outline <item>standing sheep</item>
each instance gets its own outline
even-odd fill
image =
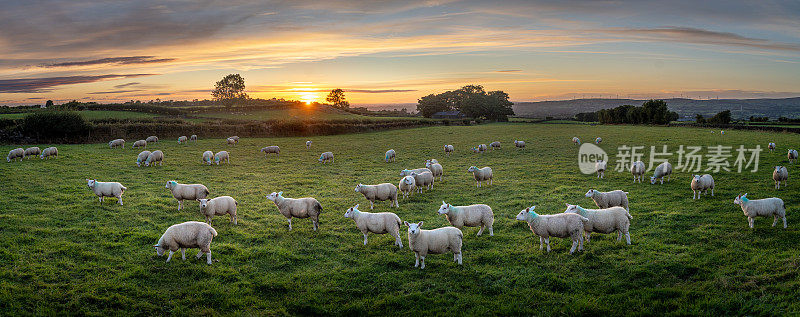
[[[415,181],[414,177],[409,175],[410,176],[405,176],[400,180],[398,188],[399,188],[400,192],[402,192],[404,199],[408,197],[409,195],[413,195],[413,191],[415,188],[416,181]]]
[[[471,166],[467,171],[473,173],[474,178],[476,181],[476,187],[482,187],[481,182],[489,182],[489,185],[493,185],[493,175],[491,167],[484,167],[479,169],[475,166]]]
[[[49,147],[45,149],[40,156],[40,159],[48,158],[49,159],[51,157],[58,157],[58,149],[55,147]]]
[[[237,143],[237,141],[235,139],[231,138],[227,138],[226,141],[228,145],[236,145]]]
[[[524,149],[526,144],[525,145],[525,141],[517,140],[515,140],[514,143],[515,147],[522,149]]]
[[[590,189],[585,195],[585,197],[590,198],[595,202],[596,206],[603,209],[617,206],[625,208],[627,210],[629,210],[627,194],[629,193],[621,190],[617,190],[606,192],[602,192],[592,189]]]
[[[146,138],[146,142],[151,143],[157,143],[158,141],[158,137],[156,136],[150,136]]]
[[[198,139],[197,135],[194,134],[190,136],[190,141],[194,141],[195,143],[199,140]]]
[[[490,146],[492,149],[493,150],[497,149],[501,149],[501,142],[497,141],[495,141],[490,143]]]
[[[749,227],[753,229],[755,217],[759,216],[766,217],[773,216],[774,220],[772,226],[775,227],[779,218],[783,220],[783,227],[787,228],[785,204],[782,199],[776,197],[754,200],[750,200],[746,197],[747,193],[743,195],[739,195],[735,198],[734,203],[740,205],[745,215],[748,219]]]
[[[265,155],[265,158],[267,158],[268,154],[272,153],[279,157],[280,153],[280,147],[275,145],[271,146],[267,146],[261,149],[261,153],[262,151]]]
[[[138,167],[142,167],[140,166],[144,163],[151,153],[150,151],[144,150],[138,154],[136,162],[137,166]]]
[[[125,140],[123,139],[117,139],[113,140],[108,143],[109,147],[113,149],[115,147],[120,147],[124,149]]]
[[[220,151],[214,155],[214,160],[217,166],[218,165],[219,165],[221,161],[223,161],[228,164],[230,164],[229,159],[229,153],[226,151]]]
[[[669,162],[663,162],[657,166],[654,172],[654,174],[651,178],[651,184],[655,184],[657,179],[660,180],[660,184],[663,184],[663,179],[664,177],[668,177],[668,182],[670,179],[670,177],[673,171],[672,166]]]
[[[15,148],[17,149],[10,150],[8,155],[7,158],[7,162],[10,162],[18,158],[21,162],[24,157],[25,150],[22,148]]]
[[[200,211],[205,217],[206,221],[210,226],[213,216],[218,215],[223,215],[227,214],[230,215],[230,222],[237,226],[238,224],[237,207],[238,203],[235,199],[229,196],[222,196],[211,199],[201,198],[197,200],[200,206]]]
[[[796,163],[798,158],[798,153],[797,151],[793,149],[789,149],[788,152],[787,156],[789,161],[789,163]]]
[[[773,172],[773,179],[775,183],[775,189],[780,189],[780,184],[782,180],[784,183],[784,188],[786,185],[786,183],[788,179],[788,171],[786,167],[780,166],[776,166],[774,171]]]
[[[566,204],[567,208],[563,213],[568,213],[577,214],[590,220],[584,224],[584,229],[586,236],[585,242],[589,242],[593,232],[604,234],[612,233],[616,231],[618,234],[617,242],[621,241],[623,236],[625,236],[627,245],[631,244],[629,229],[632,217],[626,209],[621,207],[615,207],[600,209],[585,209],[577,205]]]
[[[690,186],[693,191],[693,199],[699,199],[702,193],[707,193],[709,188],[713,197],[714,195],[713,193],[715,185],[713,177],[709,174],[705,174],[701,176],[699,175],[693,175],[692,182],[691,180]]]
[[[318,162],[320,162],[324,164],[328,162],[329,161],[333,163],[335,162],[333,153],[331,152],[325,152],[321,154],[318,160]]]
[[[311,218],[315,232],[319,226],[319,217],[323,210],[322,206],[316,199],[309,197],[293,199],[294,198],[283,198],[282,192],[274,192],[266,196],[266,197],[275,204],[281,214],[288,219],[289,226],[289,230],[292,230],[292,217],[299,218]]]
[[[210,246],[213,237],[217,236],[216,230],[208,224],[195,221],[190,221],[170,226],[154,246],[158,256],[162,256],[166,250],[170,250],[166,262],[170,262],[173,253],[180,249],[183,261],[185,258],[185,248],[198,248],[199,250],[195,258],[199,260],[204,252],[207,256],[207,264],[212,265]]]
[[[599,178],[604,178],[604,172],[606,169],[607,163],[606,161],[598,160],[595,165],[597,176]]]
[[[446,227],[429,230],[422,230],[423,221],[416,223],[408,223],[407,221],[403,223],[408,227],[409,248],[415,252],[416,262],[414,267],[425,268],[425,257],[429,254],[441,254],[451,250],[454,256],[454,261],[461,265],[463,259],[461,249],[463,242],[463,234],[458,228],[452,227]]]
[[[482,204],[475,204],[467,206],[453,206],[443,201],[442,204],[438,210],[438,215],[445,215],[449,223],[456,228],[461,229],[465,226],[468,227],[480,227],[477,236],[481,236],[485,228],[489,230],[489,235],[493,237],[493,229],[494,217],[492,209],[488,205]]]
[[[390,183],[382,183],[375,185],[366,185],[360,184],[355,187],[355,192],[360,192],[370,203],[370,210],[374,209],[374,201],[390,201],[390,207],[395,206],[399,208],[397,197],[398,188],[394,185]]]
[[[583,251],[583,235],[584,227],[590,220],[577,214],[568,213],[564,213],[552,215],[540,215],[534,212],[535,206],[532,206],[521,211],[516,217],[517,220],[527,222],[532,232],[540,238],[540,250],[543,250],[543,245],[547,244],[547,252],[550,252],[551,248],[549,239],[550,237],[565,238],[571,238],[572,242],[572,246],[569,253],[573,254],[575,250]]]
[[[396,153],[394,149],[390,149],[385,152],[385,162],[393,162],[395,161]]]
[[[772,142],[771,141],[768,145],[768,149],[770,152],[774,152],[775,148],[776,148],[776,144]]]
[[[364,245],[366,245],[368,240],[368,233],[381,234],[389,234],[395,238],[395,245],[398,245],[402,250],[403,246],[399,233],[400,227],[402,224],[401,220],[396,214],[389,212],[372,213],[366,212],[362,212],[358,210],[359,204],[357,205],[348,209],[344,215],[344,217],[353,219],[358,229],[360,230],[364,237]]]
[[[156,162],[160,165],[158,166],[163,166],[164,155],[162,151],[161,150],[152,151],[145,161],[145,166],[149,166],[148,167],[152,164],[154,167]]]
[[[105,197],[113,197],[118,198],[119,205],[123,205],[122,196],[124,191],[128,189],[118,182],[99,182],[95,180],[90,179],[86,179],[88,187],[99,197],[99,201],[101,205]]]
[[[410,176],[412,176],[415,180],[415,186],[418,190],[419,193],[422,193],[423,186],[428,190],[432,189],[435,179],[432,173],[428,172],[424,172],[420,173],[412,172]]]
[[[444,180],[443,179],[443,166],[434,160],[427,160],[426,163],[426,168],[428,168],[432,173],[434,177],[438,176],[440,181]]]
[[[646,170],[645,171],[645,166],[644,162],[640,161],[635,161],[631,166],[631,170],[630,168],[631,173],[633,176],[633,181],[634,183],[638,180],[640,184],[643,176]]]
[[[573,143],[579,145],[581,144],[581,142],[579,138],[575,137],[573,137],[572,140]]]
[[[24,150],[24,157],[28,159],[30,159],[30,157],[34,157],[40,155],[41,153],[41,151],[39,147],[30,147]]]
[[[189,139],[185,136],[180,136],[177,140],[178,144],[183,144],[187,143],[187,139]]]
[[[145,140],[138,140],[134,142],[132,146],[134,148],[145,148],[146,150],[147,142],[146,140]]]
[[[595,140],[595,144],[599,144],[604,140],[600,137],[597,137]]]
[[[454,146],[452,145],[444,145],[444,151],[446,155],[450,155],[453,151],[454,153]]]
[[[182,206],[184,200],[192,200],[202,199],[206,198],[209,193],[207,187],[201,184],[181,184],[174,181],[167,181],[165,188],[170,190],[173,196],[179,203],[178,210],[181,210]]]
[[[214,162],[214,153],[211,151],[204,151],[202,155],[202,162],[208,165],[212,165]]]
[[[413,173],[421,173],[428,172],[432,173],[432,171],[430,169],[426,168],[418,168],[413,170],[405,169],[401,170],[400,176],[408,176],[412,174]]]
[[[239,137],[234,135],[234,136],[229,137],[234,140],[237,145],[239,141]]]
[[[308,140],[307,142],[306,140],[305,146],[306,144],[306,149],[309,149],[312,144],[312,141]]]

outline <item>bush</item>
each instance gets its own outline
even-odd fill
[[[22,123],[22,130],[27,136],[32,137],[38,140],[42,139],[51,140],[70,140],[74,141],[87,133],[90,128],[89,124],[83,116],[75,112],[62,112],[64,111],[54,112],[48,111],[46,112],[39,112],[33,113],[25,117]]]

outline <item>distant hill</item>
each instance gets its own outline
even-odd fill
[[[707,117],[725,110],[731,110],[733,118],[748,118],[752,116],[762,117],[767,116],[773,119],[783,116],[791,118],[800,118],[800,97],[772,99],[722,99],[700,100],[678,98],[664,99],[667,103],[670,110],[676,112],[682,117],[692,117],[696,114],[701,114]],[[595,111],[625,105],[634,105],[639,106],[646,100],[622,99],[577,99],[571,100],[533,102],[515,102],[513,108],[516,115],[526,117],[571,117],[578,113]]]

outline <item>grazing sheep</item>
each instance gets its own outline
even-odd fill
[[[280,147],[278,146],[272,145],[274,146],[267,146],[261,149],[261,153],[262,151],[265,155],[265,158],[267,158],[268,154],[273,153],[277,155],[279,158],[280,152]]]
[[[485,144],[481,144],[476,147],[473,147],[472,150],[475,153],[481,153],[486,151],[487,150],[487,146]]]
[[[211,151],[204,151],[202,155],[202,162],[209,165],[212,165],[214,161],[214,153]]]
[[[629,229],[632,217],[626,209],[621,207],[615,207],[599,209],[585,209],[577,205],[566,204],[567,208],[563,213],[568,213],[577,214],[590,220],[583,225],[586,237],[584,241],[589,242],[593,232],[605,234],[611,233],[616,231],[618,234],[617,242],[621,241],[623,236],[625,236],[627,245],[631,244]]]
[[[749,227],[753,229],[755,217],[759,216],[766,217],[773,216],[774,220],[772,226],[776,225],[779,218],[783,219],[783,227],[787,228],[785,204],[782,199],[776,197],[754,200],[750,200],[746,197],[747,193],[743,195],[739,195],[735,198],[734,203],[740,205],[745,215],[748,219]]]
[[[723,130],[721,130],[720,134],[723,135],[725,134],[725,131]]]
[[[481,235],[485,229],[489,229],[489,235],[493,237],[493,229],[494,217],[492,209],[488,205],[482,204],[475,204],[467,206],[453,206],[443,201],[442,204],[438,210],[438,214],[445,215],[449,223],[456,228],[461,229],[465,226],[468,227],[480,227],[477,236]]]
[[[426,168],[419,168],[411,170],[405,169],[401,170],[400,176],[408,176],[412,174],[413,173],[421,173],[428,172],[432,173],[432,171],[430,169]]]
[[[634,183],[638,180],[640,184],[643,176],[645,172],[646,171],[644,162],[640,161],[635,161],[631,166],[631,173],[633,176],[633,181]]]
[[[599,144],[604,140],[600,137],[597,137],[595,140],[595,144]]]
[[[222,196],[210,199],[201,198],[196,200],[200,203],[200,211],[205,217],[207,223],[211,224],[214,215],[223,215],[227,214],[230,215],[230,222],[237,226],[238,224],[237,207],[238,203],[235,199],[229,196]]]
[[[25,158],[30,159],[30,157],[35,156],[37,156],[41,154],[41,149],[38,147],[30,147],[26,149],[25,148],[24,154],[23,154]]]
[[[797,151],[793,149],[789,149],[788,152],[787,156],[789,161],[789,163],[796,163],[798,158],[798,153]]]
[[[422,230],[423,221],[416,223],[408,223],[407,221],[403,223],[408,227],[409,248],[415,252],[416,262],[414,267],[425,268],[425,257],[429,254],[441,254],[450,251],[454,254],[454,261],[461,265],[463,259],[461,249],[463,242],[463,235],[460,229],[453,227],[446,227],[429,230]]]
[[[495,149],[501,149],[501,143],[499,141],[495,141],[490,143],[490,147],[494,150]]]
[[[569,213],[565,213],[550,215],[540,215],[534,212],[535,206],[532,206],[521,211],[516,217],[517,220],[527,222],[532,232],[540,238],[540,250],[543,250],[543,245],[547,244],[547,252],[550,252],[551,248],[549,239],[550,237],[565,238],[571,238],[572,242],[572,246],[569,253],[573,254],[575,250],[583,251],[583,238],[582,234],[585,225],[589,222],[588,218],[575,214]]]
[[[49,147],[45,149],[44,149],[41,155],[40,154],[40,159],[48,158],[49,159],[51,157],[58,157],[58,149],[55,147]]]
[[[15,148],[17,149],[10,150],[8,155],[7,157],[7,161],[10,162],[15,159],[19,158],[21,162],[24,157],[25,150],[22,148]]]
[[[396,153],[394,149],[390,149],[385,152],[385,162],[393,162],[395,161]]]
[[[199,140],[198,139],[197,135],[194,135],[194,134],[190,136],[190,141],[194,141],[195,143]]]
[[[489,185],[493,185],[493,175],[491,167],[484,167],[479,169],[475,166],[471,166],[467,171],[473,173],[474,178],[476,181],[476,187],[482,187],[481,182],[489,182]]]
[[[150,136],[146,138],[146,142],[151,143],[157,143],[158,141],[158,137],[156,136]]]
[[[375,185],[368,185],[360,184],[355,187],[355,192],[360,192],[366,199],[370,201],[370,210],[374,209],[374,201],[390,201],[390,208],[393,206],[399,207],[397,196],[398,188],[394,185],[390,183],[382,183]]]
[[[333,153],[331,152],[325,152],[321,154],[318,160],[318,162],[320,162],[324,164],[328,162],[329,161],[333,163],[335,162]]]
[[[432,173],[428,172],[424,172],[420,173],[412,172],[410,176],[412,176],[415,180],[415,187],[417,188],[419,193],[422,193],[423,186],[424,187],[429,190],[433,187],[435,179]]]
[[[173,254],[180,248],[182,260],[185,260],[185,249],[190,248],[198,248],[199,250],[195,258],[198,259],[205,253],[207,256],[207,264],[212,265],[210,246],[213,237],[217,236],[216,230],[206,223],[194,221],[190,221],[170,226],[154,246],[158,256],[162,256],[166,250],[170,250],[166,262],[170,261]]]
[[[182,210],[182,205],[184,200],[194,200],[206,198],[209,193],[207,187],[201,184],[181,184],[174,181],[167,181],[165,188],[170,190],[173,196],[179,203],[178,210]]]
[[[157,150],[150,153],[150,154],[145,161],[145,166],[149,166],[148,167],[152,164],[154,167],[156,162],[160,165],[158,166],[163,166],[164,155],[162,151],[161,150]]]
[[[776,166],[774,171],[773,172],[773,179],[775,182],[775,187],[776,189],[780,189],[780,182],[783,181],[785,186],[788,179],[788,171],[786,167],[780,166]]]
[[[189,139],[185,136],[180,136],[177,141],[179,143],[177,144],[182,144],[187,143],[187,139]]]
[[[428,168],[432,173],[434,177],[439,177],[440,181],[444,180],[443,179],[443,168],[441,164],[440,164],[435,160],[427,160],[426,163],[426,168]]]
[[[108,144],[110,148],[118,147],[118,146],[124,149],[125,140],[123,139],[117,139],[110,141]]]
[[[142,167],[140,166],[144,163],[151,153],[150,151],[144,150],[138,154],[136,162],[137,166],[138,167]]]
[[[220,151],[214,155],[214,160],[217,166],[218,165],[219,165],[221,161],[225,161],[225,163],[230,164],[229,159],[229,153],[226,151]]]
[[[232,136],[227,139],[227,143],[230,144],[237,145],[239,141],[239,137],[237,136]]]
[[[517,140],[515,140],[514,143],[515,147],[522,149],[524,149],[526,144],[525,145],[525,141]]]
[[[236,145],[237,143],[235,139],[231,138],[227,138],[226,141],[228,145]]]
[[[444,151],[446,155],[448,155],[453,152],[454,152],[454,146],[452,145],[444,145]]]
[[[768,145],[768,150],[773,153],[776,148],[776,144],[772,142],[771,141]]]
[[[273,201],[281,214],[288,219],[289,226],[289,230],[292,230],[292,217],[299,218],[311,218],[313,224],[314,232],[319,228],[319,217],[323,210],[323,208],[319,202],[315,199],[310,197],[299,198],[295,199],[291,198],[283,198],[282,192],[274,192],[266,196],[269,200]]]
[[[313,142],[309,140],[304,144],[306,144],[306,148],[309,149],[312,143]]]
[[[132,147],[134,148],[138,148],[143,147],[141,148],[146,148],[147,144],[147,141],[145,140],[138,140],[134,142]]]
[[[232,139],[238,144],[239,138],[239,137],[234,135],[234,136],[229,137]]]
[[[428,159],[430,160],[426,160],[426,162],[431,161],[429,162],[434,163],[438,164],[439,163],[438,160],[434,159]]]
[[[400,192],[402,192],[403,196],[404,199],[408,197],[409,195],[413,195],[413,191],[415,188],[416,181],[415,181],[414,177],[409,175],[410,176],[405,176],[400,180],[398,188],[399,188]]]
[[[607,163],[606,161],[598,160],[595,165],[597,176],[599,178],[604,178],[604,172],[606,169]]]
[[[715,185],[713,177],[709,174],[705,174],[701,176],[699,175],[693,175],[690,185],[693,192],[693,199],[699,199],[702,193],[707,193],[709,188],[711,191],[711,195],[714,196],[713,192]]]
[[[402,250],[403,246],[399,231],[402,224],[401,220],[396,214],[389,212],[372,213],[366,212],[362,212],[358,210],[359,204],[357,205],[348,209],[344,215],[344,217],[353,219],[357,227],[362,233],[364,237],[364,245],[366,245],[368,240],[368,233],[381,234],[389,234],[395,238],[395,245],[398,245]]]
[[[595,202],[596,206],[603,209],[617,206],[625,208],[627,210],[629,210],[627,194],[629,193],[621,190],[617,190],[606,192],[602,192],[592,189],[590,189],[584,196],[590,198]]]
[[[655,184],[657,179],[659,179],[661,184],[663,184],[663,179],[664,177],[668,177],[668,182],[670,179],[670,177],[673,171],[672,166],[669,162],[663,162],[657,166],[654,172],[654,174],[651,178],[651,184]]]
[[[117,197],[120,205],[123,205],[122,196],[124,191],[128,189],[118,182],[99,182],[95,180],[90,179],[86,179],[88,187],[99,197],[99,201],[101,205],[105,197]]]
[[[581,142],[579,138],[575,137],[573,137],[572,140],[573,143],[579,145],[581,144]]]

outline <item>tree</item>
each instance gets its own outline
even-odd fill
[[[509,95],[502,91],[492,91],[487,93],[481,85],[468,85],[456,90],[434,95],[434,94],[423,97],[418,100],[417,110],[425,117],[430,117],[436,112],[452,110],[454,109],[459,111],[467,117],[476,118],[484,118],[490,120],[503,121],[507,120],[507,116],[514,114],[512,107],[513,103],[509,101]]]
[[[49,108],[54,105],[54,102],[51,100],[47,100],[45,106],[47,108]]]
[[[731,120],[731,112],[730,110],[726,110],[718,113],[708,120],[709,123],[716,124],[729,124]]]
[[[437,94],[432,94],[423,97],[418,100],[417,111],[424,117],[430,117],[437,112],[454,110],[449,96],[453,93],[448,92],[447,93]]]
[[[336,108],[344,109],[348,109],[350,105],[346,99],[344,95],[344,91],[338,88],[331,91],[327,97],[326,101]]]
[[[700,114],[696,114],[696,123],[700,124],[704,124],[706,123],[706,119],[701,115]]]
[[[244,79],[238,74],[229,74],[215,84],[215,89],[211,92],[214,99],[222,103],[227,107],[232,107],[235,102],[248,99],[247,93],[244,93],[245,85]]]

